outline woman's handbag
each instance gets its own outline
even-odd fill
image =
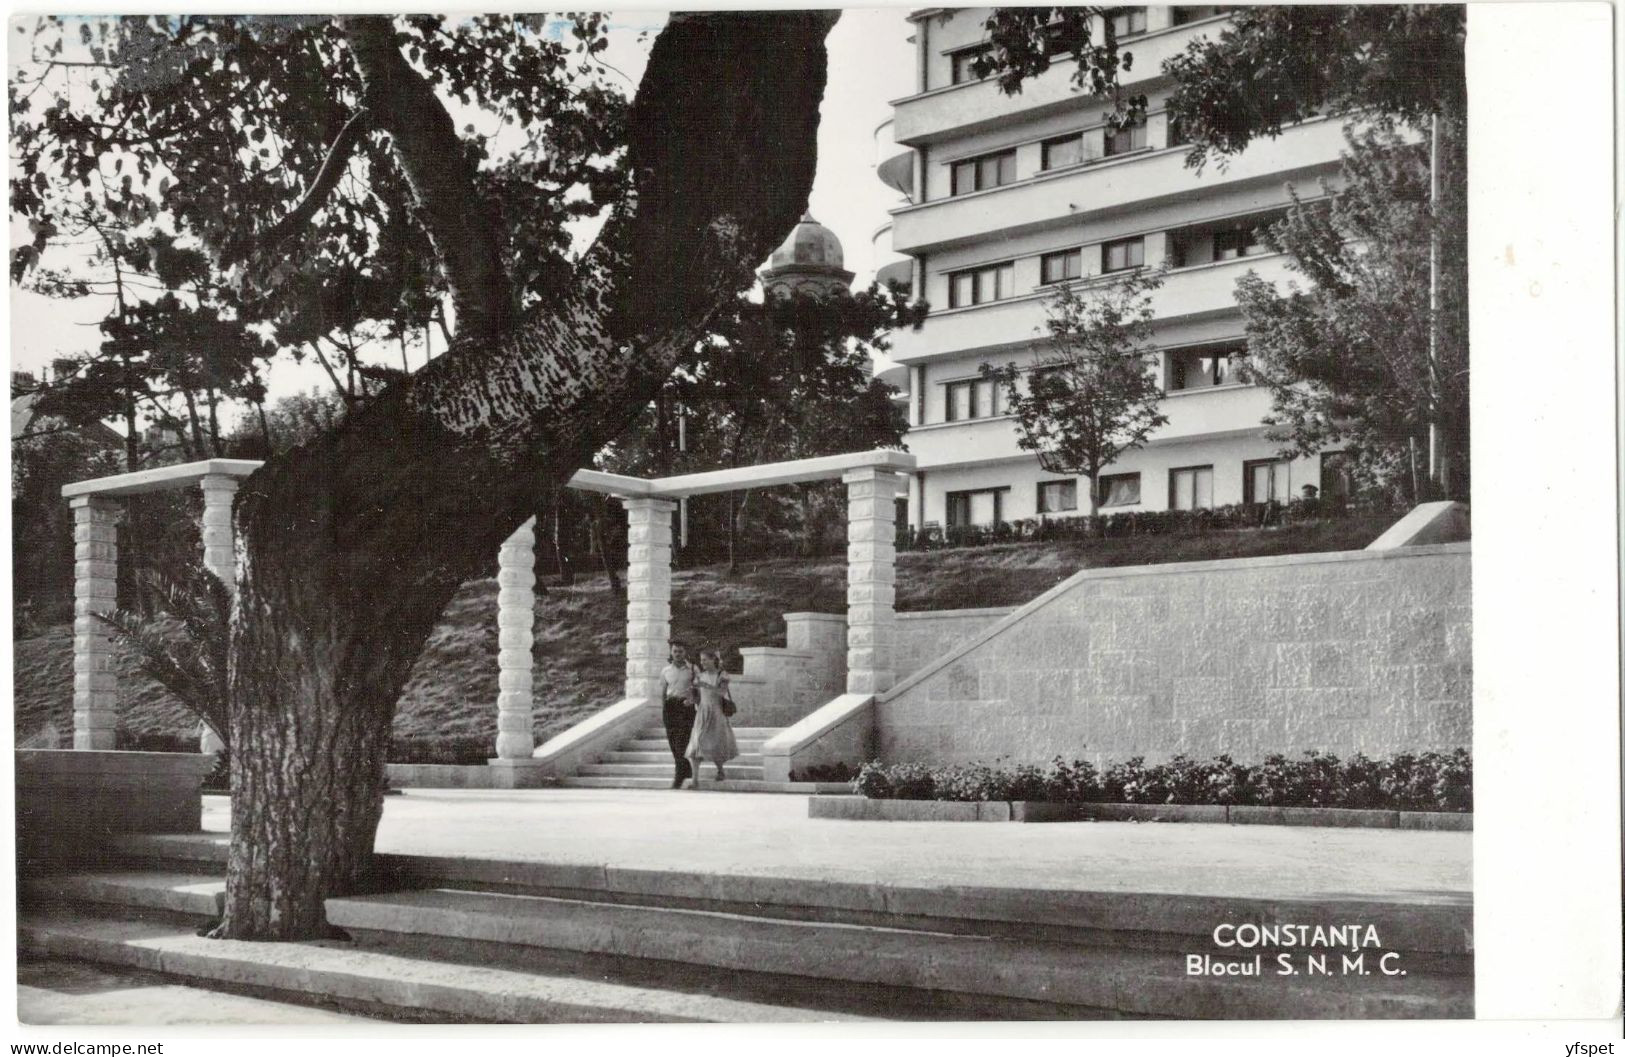
[[[726,717],[731,718],[737,713],[737,707],[731,698],[731,694],[724,683],[722,687],[722,698],[720,706],[721,712]]]

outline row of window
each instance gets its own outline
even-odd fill
[[[1166,355],[1165,390],[1170,392],[1200,389],[1237,383],[1234,362],[1246,353],[1244,342],[1232,341],[1169,351]],[[995,417],[1005,414],[1003,387],[988,379],[975,378],[944,383],[944,421],[953,422]]]
[[[948,526],[990,525],[1004,520],[1005,497],[1011,490],[1010,485],[946,493],[946,516]],[[1287,459],[1261,459],[1242,462],[1243,503],[1290,502],[1291,476]],[[1213,464],[1173,468],[1167,471],[1168,507],[1174,511],[1213,508]],[[1040,514],[1072,513],[1079,510],[1078,479],[1042,481],[1036,485],[1036,511]],[[1141,504],[1141,472],[1100,475],[1098,489],[1100,509]],[[1343,452],[1323,453],[1318,492],[1326,498],[1349,495],[1350,480]]]
[[[1264,218],[1252,217],[1215,229],[1210,228],[1188,233],[1171,233],[1169,240],[1169,254],[1175,267],[1237,259],[1269,252],[1262,232],[1279,214]],[[1144,267],[1146,256],[1144,235],[1042,254],[1040,258],[1040,286],[1081,279],[1087,274],[1108,274]],[[1013,260],[948,273],[949,308],[962,308],[1017,296]],[[1085,270],[1086,254],[1091,268]]]
[[[1148,31],[1148,11],[1146,7],[1119,7],[1106,12],[1113,35],[1119,42],[1144,34]],[[975,69],[976,61],[991,50],[988,44],[981,44],[953,52],[950,56],[952,84],[961,84],[981,79]],[[1178,26],[1209,18],[1235,10],[1235,5],[1190,5],[1173,7],[1171,13],[1171,25]],[[1052,37],[1058,33],[1059,25],[1049,27]]]
[[[1016,150],[1006,149],[950,163],[950,196],[958,196],[1011,184],[1017,181]],[[1040,169],[1045,172],[1076,166],[1095,159],[1087,147],[1094,130],[1081,130],[1042,141],[1040,148]],[[1101,151],[1100,157],[1116,157],[1147,149],[1149,145],[1146,119],[1142,117],[1119,128],[1106,127],[1102,131],[1102,139],[1097,149]],[[1169,146],[1178,145],[1180,141],[1171,135]]]

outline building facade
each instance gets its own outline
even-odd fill
[[[973,524],[1088,512],[1088,479],[1046,473],[1017,443],[1017,429],[994,385],[979,378],[981,363],[1030,365],[1044,329],[1047,300],[1058,282],[1103,283],[1127,269],[1166,267],[1166,281],[1153,297],[1155,360],[1167,421],[1142,449],[1127,453],[1101,479],[1101,514],[1190,508],[1294,498],[1308,485],[1337,492],[1343,485],[1334,454],[1282,461],[1261,422],[1271,406],[1267,390],[1239,382],[1233,364],[1245,347],[1243,320],[1234,299],[1235,280],[1251,270],[1275,282],[1287,276],[1284,257],[1270,252],[1256,231],[1285,212],[1292,185],[1307,199],[1336,179],[1343,140],[1341,121],[1312,119],[1199,172],[1191,168],[1163,104],[1172,87],[1161,65],[1197,38],[1221,32],[1227,16],[1221,7],[1116,8],[1117,36],[1134,63],[1120,78],[1125,89],[1149,98],[1142,125],[1114,132],[1104,122],[1112,104],[1075,90],[1073,60],[1061,61],[1014,96],[975,76],[970,65],[984,44],[987,9],[928,9],[911,15],[917,59],[916,93],[893,102],[893,117],[878,130],[878,176],[903,197],[876,241],[889,237],[893,259],[877,277],[903,283],[933,306],[923,329],[894,334],[889,379],[906,393],[910,426],[906,444],[920,462],[906,502],[910,526]]]

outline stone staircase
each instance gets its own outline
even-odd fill
[[[117,838],[118,860],[99,870],[76,869],[24,878],[18,932],[22,952],[149,969],[198,984],[329,1004],[396,1020],[494,1023],[675,1021],[752,1022],[867,1019],[1324,1018],[1470,1018],[1473,1010],[1471,907],[1319,899],[1282,907],[1266,900],[933,884],[926,888],[811,879],[422,856],[380,856],[380,891],[327,901],[328,918],[349,938],[305,943],[249,943],[201,939],[196,928],[221,910],[227,839],[218,833]],[[1408,976],[1187,976],[1187,952],[1207,950],[1215,921],[1373,921],[1398,942]]]
[[[595,762],[582,765],[575,774],[559,778],[559,786],[578,788],[669,789],[675,773],[673,761],[662,726],[647,726]],[[725,765],[726,780],[716,781],[714,765],[708,761],[702,765],[698,789],[718,791],[817,794],[838,794],[851,792],[850,784],[843,782],[771,782],[763,780],[762,745],[783,728],[755,727],[735,727],[735,733],[741,755]]]
[[[583,765],[576,775],[560,779],[561,786],[588,788],[633,788],[668,789],[674,776],[674,762],[667,743],[663,727],[657,725],[643,728],[613,751],[603,754],[598,762]],[[783,728],[735,727],[735,733],[741,755],[724,766],[729,780],[718,783],[712,776],[715,768],[708,761],[702,768],[700,787],[738,790],[763,785],[761,746]]]

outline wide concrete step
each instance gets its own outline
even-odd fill
[[[662,736],[658,739],[640,738],[624,742],[614,751],[658,754],[663,754],[667,761],[671,759],[670,747]],[[766,739],[739,737],[736,732],[736,741],[739,753],[760,756]]]
[[[773,782],[757,779],[730,778],[719,782],[712,778],[701,776],[698,792],[711,790],[731,792],[784,793],[807,795],[831,795],[850,794],[849,783],[807,782]],[[620,775],[595,775],[585,774],[560,778],[557,785],[567,788],[602,788],[664,790],[679,792],[671,789],[673,775],[669,767],[658,777],[643,777]],[[690,786],[686,785],[681,792],[695,792]],[[734,769],[730,765],[727,769],[731,777]],[[709,776],[710,766],[706,765],[704,770]]]
[[[764,974],[955,995],[962,1002],[984,997],[992,1003],[1026,1002],[1047,1010],[1076,1010],[1079,1016],[1102,1015],[1245,1019],[1465,1017],[1472,1014],[1472,979],[1421,974],[1390,978],[1377,974],[1290,978],[1274,974],[1274,958],[1242,959],[1257,975],[1189,976],[1185,955],[1175,952],[1085,946],[997,936],[759,916],[754,914],[442,888],[328,900],[328,920],[367,943],[428,945],[470,963],[523,961],[549,951],[697,966],[743,974]]]
[[[659,765],[669,769],[673,766],[673,759],[669,751],[663,748],[658,751],[614,751],[603,754],[599,762],[609,764],[640,764]],[[744,766],[759,767],[764,763],[760,752],[742,753],[727,765],[730,770],[736,765]]]
[[[664,763],[609,763],[587,764],[580,767],[579,776],[619,776],[653,778],[663,778],[669,783],[674,773],[674,762],[668,757]],[[762,765],[741,765],[731,761],[724,766],[729,779],[760,780],[763,775]],[[701,768],[706,778],[714,774],[714,766],[706,761]]]
[[[785,728],[747,727],[734,726],[735,737],[742,741],[747,740],[764,741],[781,732]],[[648,726],[637,731],[636,738],[640,740],[657,740],[663,747],[665,744],[665,731],[663,726]]]
[[[204,919],[217,917],[223,912],[225,889],[224,877],[174,872],[137,870],[60,873],[22,878],[22,895],[26,901],[88,903],[142,910],[194,915]]]
[[[272,943],[204,939],[188,928],[156,922],[111,919],[60,908],[25,912],[18,921],[19,949],[33,954],[139,968],[200,984],[265,990],[275,996],[319,1002],[398,1019],[439,1023],[728,1022],[799,1022],[867,1019],[826,1009],[739,999],[675,985],[659,987],[610,982],[585,976],[458,963],[360,948],[349,942]]]
[[[229,858],[230,837],[226,834],[217,832],[192,832],[176,834],[115,834],[108,839],[108,851],[124,863],[144,865],[150,868],[184,872],[223,874]]]

